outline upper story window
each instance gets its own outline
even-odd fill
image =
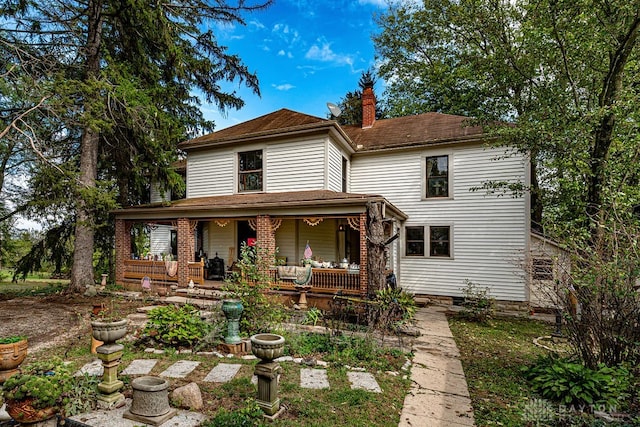
[[[252,151],[242,152],[238,153],[238,192],[261,191],[263,190],[263,155],[262,150],[256,150]]]
[[[449,197],[449,155],[442,155],[440,156],[434,156],[426,157],[426,185],[425,198],[445,198]]]

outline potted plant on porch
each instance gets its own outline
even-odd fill
[[[26,337],[22,336],[12,336],[4,338],[0,338],[0,384],[1,384],[14,374],[18,373],[18,367],[24,360],[27,354],[28,342]]]
[[[5,381],[2,388],[8,414],[16,421],[20,423],[34,423],[51,418],[63,408],[65,395],[71,390],[73,385],[70,371],[59,358],[54,358],[46,361],[35,362],[22,368],[22,372],[14,375]]]

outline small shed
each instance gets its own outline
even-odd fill
[[[556,242],[537,232],[531,231],[531,238],[529,262],[527,267],[530,299],[530,305],[535,308],[541,308],[550,309],[564,305],[563,301],[569,290],[571,265],[569,253]]]

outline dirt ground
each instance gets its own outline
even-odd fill
[[[0,300],[0,337],[19,335],[27,336],[29,341],[29,353],[32,354],[55,345],[63,345],[70,344],[75,340],[90,339],[90,318],[93,304],[108,303],[109,299],[105,297],[88,298],[80,296],[55,295],[47,297],[24,297],[5,300]]]

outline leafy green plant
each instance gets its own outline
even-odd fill
[[[63,398],[72,388],[72,378],[69,370],[60,358],[53,358],[48,360],[31,363],[22,367],[22,372],[12,376],[3,383],[2,388],[5,400],[18,400],[33,399],[32,404],[35,408],[60,407],[63,405]]]
[[[77,414],[89,412],[96,407],[97,397],[98,393],[97,386],[101,379],[100,377],[85,373],[84,376],[76,377],[69,390],[63,393],[61,397],[62,399],[63,411],[65,416],[72,416]]]
[[[369,315],[370,323],[377,327],[381,327],[385,329],[392,329],[413,319],[416,311],[416,306],[413,294],[400,289],[387,288],[376,291],[374,301],[369,307]]]
[[[610,367],[600,364],[596,370],[590,369],[583,364],[570,360],[546,356],[532,366],[523,368],[527,378],[530,382],[534,391],[544,398],[567,405],[583,406],[596,405],[605,405],[613,408],[623,399],[628,396],[631,375],[625,367]]]
[[[0,344],[13,344],[21,341],[27,338],[24,336],[12,336],[8,337],[0,338]]]
[[[316,326],[319,321],[323,318],[323,314],[322,310],[321,310],[316,307],[311,307],[305,314],[305,316],[302,322],[304,324],[310,324],[314,326]]]
[[[186,304],[181,307],[171,305],[157,308],[150,310],[148,314],[149,320],[143,332],[144,334],[165,345],[173,347],[197,345],[199,341],[204,339],[208,334],[211,329],[211,325],[200,318],[198,309],[188,304]]]
[[[464,300],[462,304],[463,309],[460,313],[460,315],[470,320],[480,322],[485,322],[493,317],[495,309],[495,300],[490,297],[490,291],[489,287],[481,288],[476,284],[465,278],[466,287],[462,289]]]
[[[244,404],[244,406],[239,409],[234,411],[230,411],[223,409],[219,410],[215,416],[210,420],[202,424],[203,427],[239,427],[260,426],[264,426],[263,417],[263,413],[257,403],[252,399],[247,399]]]
[[[243,243],[241,247],[241,257],[237,264],[238,269],[226,283],[225,289],[234,297],[242,301],[243,310],[240,322],[240,330],[249,335],[266,332],[270,332],[280,324],[286,317],[284,306],[269,294],[272,279],[268,273],[270,266],[275,265],[275,255],[258,246],[249,246]]]

